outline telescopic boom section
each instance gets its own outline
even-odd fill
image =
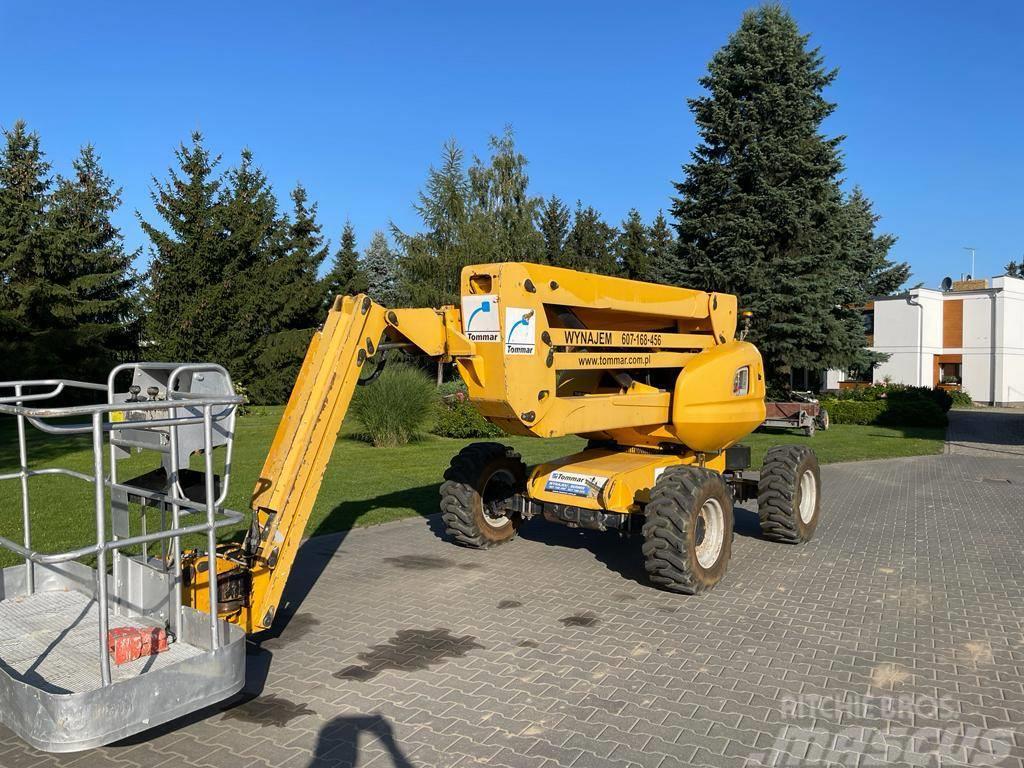
[[[389,337],[424,354],[449,359],[448,325],[457,326],[458,317],[449,310],[415,309],[388,310],[363,296],[337,298],[322,329],[313,336],[252,497],[253,523],[244,550],[250,564],[251,583],[248,608],[230,618],[254,632],[271,626],[321,485],[328,464],[357,382],[369,359],[384,353],[377,346],[390,328]]]
[[[271,625],[314,504],[343,420],[347,411],[364,361],[375,353],[386,325],[385,310],[365,296],[339,298],[329,313],[323,329],[313,337],[256,486],[251,505],[255,517],[248,548],[252,556],[252,586],[249,611],[250,632]]]

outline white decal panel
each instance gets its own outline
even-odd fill
[[[491,294],[471,295],[463,296],[461,300],[462,306],[463,332],[472,342],[499,342],[501,338],[497,300],[497,295]]]
[[[536,318],[534,309],[525,308],[507,307],[505,315],[505,355],[532,355],[535,349],[536,327]]]
[[[565,472],[556,469],[548,477],[545,484],[545,491],[585,498],[595,498],[608,481],[607,477],[581,473]]]

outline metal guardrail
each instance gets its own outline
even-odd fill
[[[0,546],[25,559],[27,593],[34,593],[34,564],[49,565],[96,555],[96,592],[99,615],[99,649],[102,686],[111,685],[110,660],[107,647],[109,608],[107,576],[108,554],[126,548],[160,541],[170,542],[173,603],[170,619],[172,633],[177,637],[182,623],[182,581],[181,536],[205,533],[207,537],[210,631],[213,650],[220,645],[217,610],[216,530],[243,521],[243,514],[221,507],[228,493],[233,439],[227,439],[224,474],[219,495],[215,498],[213,425],[224,421],[228,434],[233,435],[237,406],[245,401],[238,395],[197,396],[175,392],[182,375],[213,371],[223,376],[233,392],[227,372],[220,366],[201,364],[146,364],[146,368],[170,370],[166,399],[141,402],[114,402],[116,375],[135,366],[129,363],[113,369],[105,385],[68,379],[27,380],[0,382],[0,391],[13,390],[12,394],[0,396],[0,414],[14,415],[17,423],[19,471],[0,475],[0,481],[18,479],[21,487],[23,538],[22,544],[0,535]],[[50,475],[65,476],[92,483],[96,543],[64,552],[44,553],[33,548],[28,480],[32,477]],[[169,494],[117,482],[114,435],[125,430],[159,429],[166,429],[170,443]],[[26,423],[46,433],[58,435],[90,434],[93,454],[93,473],[89,474],[62,467],[29,468]],[[171,526],[160,531],[119,538],[107,536],[107,495],[115,490],[171,506]],[[202,450],[205,464],[205,504],[186,499],[179,480],[178,431],[183,425],[203,424]],[[40,405],[72,389],[107,393],[107,403],[61,407]],[[160,410],[168,413],[159,418],[127,420],[126,415]],[[105,476],[103,455],[104,435],[110,437],[110,472]],[[206,512],[204,521],[182,526],[182,516]],[[80,422],[67,423],[63,420],[80,417]]]

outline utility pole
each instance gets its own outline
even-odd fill
[[[976,277],[975,272],[975,256],[976,248],[972,246],[966,246],[962,249],[969,251],[971,255],[971,269],[970,276],[972,279]]]

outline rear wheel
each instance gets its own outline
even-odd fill
[[[694,594],[711,588],[724,577],[730,557],[733,532],[733,515],[732,496],[721,475],[713,471],[691,467],[674,467],[666,470],[651,491],[651,498],[645,509],[646,520],[643,527],[645,566],[651,581],[662,588],[686,594]]]
[[[810,448],[800,445],[774,446],[768,451],[762,469],[758,486],[758,501],[760,526],[766,538],[789,543],[802,543],[811,540],[820,518],[820,471],[816,456]]]
[[[827,431],[830,426],[830,416],[828,410],[822,406],[816,418],[816,426],[823,431]]]
[[[475,548],[487,548],[508,541],[514,537],[521,523],[521,517],[509,511],[512,497],[526,489],[526,467],[519,454],[510,448],[497,443],[475,443],[466,447],[452,459],[441,488],[440,508],[447,533],[458,543]]]

